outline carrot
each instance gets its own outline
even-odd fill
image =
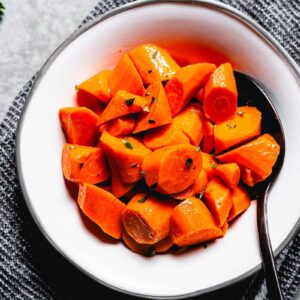
[[[241,177],[243,182],[247,185],[252,187],[253,186],[257,183],[263,181],[264,179],[260,177],[252,171],[251,170],[247,168],[242,167],[240,168],[241,172]]]
[[[100,124],[102,124],[113,119],[124,116],[128,116],[128,115],[140,112],[146,105],[147,107],[147,100],[141,97],[128,92],[124,90],[119,90],[114,96],[106,107],[102,114],[100,118]]]
[[[112,194],[118,198],[119,198],[125,195],[133,189],[135,185],[135,183],[126,183],[122,181],[119,174],[118,169],[114,168],[111,168],[111,190]]]
[[[142,80],[134,65],[132,61],[127,54],[124,54],[116,66],[113,70],[108,80],[110,91],[113,96],[119,90],[125,90],[131,93],[141,96],[144,94],[144,88]]]
[[[106,129],[111,135],[116,136],[123,136],[130,135],[132,132],[135,126],[135,119],[129,116],[130,117],[122,117],[114,119],[107,123]]]
[[[188,198],[193,197],[198,194],[201,195],[204,191],[207,185],[208,181],[207,177],[206,172],[202,169],[199,175],[194,184],[193,184],[183,191],[175,194],[169,195],[173,198],[179,200],[184,200]]]
[[[110,193],[100,188],[90,184],[85,183],[81,183],[79,186],[78,202],[79,206],[85,215],[98,225],[105,233],[118,240],[121,236],[121,232],[122,228],[121,223],[121,214],[125,207],[125,204],[123,203]]]
[[[105,70],[93,76],[87,80],[76,86],[77,94],[77,102],[79,106],[84,106],[89,108],[93,110],[99,106],[99,102],[102,103],[107,104],[111,98],[110,90],[108,84],[108,79],[111,74],[111,70]]]
[[[227,221],[226,221],[222,227],[221,228],[222,232],[222,236],[226,236],[224,235],[226,234],[229,227],[229,225]]]
[[[232,201],[231,190],[217,178],[212,178],[208,183],[207,187],[204,193],[205,202],[208,207],[214,216],[215,219],[218,226],[221,227],[223,226],[229,214],[230,210],[232,206]]]
[[[62,166],[64,177],[68,180],[76,182],[84,182],[94,184],[96,184],[107,180],[110,174],[110,172],[104,156],[104,154],[101,148],[98,148],[83,146],[68,144],[64,144],[62,154]]]
[[[167,237],[161,240],[154,245],[155,251],[155,252],[160,253],[162,253],[168,251],[174,244],[170,237],[171,236],[167,236]]]
[[[216,125],[214,131],[214,141],[216,153],[221,152],[231,147],[245,142],[252,138],[260,135],[261,127],[261,112],[256,109],[258,108],[247,106],[242,107],[238,107],[237,112],[232,120],[227,121]]]
[[[122,223],[124,228],[131,238],[133,238],[137,243],[148,244],[154,244],[168,236],[170,231],[170,218],[175,204],[172,200],[159,198],[153,195],[149,195],[142,193],[135,196],[130,200],[122,214]]]
[[[214,219],[212,215],[205,205],[201,200],[192,197],[185,200],[176,206],[173,211],[170,223],[171,229],[171,238],[174,243],[179,246],[187,246],[196,244],[213,239],[217,238],[222,236],[222,231],[216,224]]]
[[[211,74],[216,68],[214,64],[204,63],[200,63],[186,66],[178,70],[174,76],[170,79],[165,88],[166,93],[168,100],[172,116],[177,115],[182,108],[190,101],[195,94],[198,89],[204,86],[206,82]]]
[[[266,179],[272,172],[272,169],[276,161],[280,151],[280,147],[271,135],[265,134],[245,144],[217,157],[221,162],[227,163],[231,162],[235,162],[242,168],[247,168],[257,175],[257,180],[261,181]]]
[[[136,182],[142,178],[141,171],[142,162],[147,155],[152,152],[147,148],[137,139],[132,137],[122,138],[118,138],[111,135],[106,131],[104,131],[101,136],[100,140],[100,144],[108,160],[110,167],[114,170],[118,170],[119,178],[125,183],[132,183]]]
[[[201,110],[200,105],[196,104],[190,104],[180,112],[173,120],[173,125],[176,127],[180,128],[183,133],[187,135],[190,140],[190,144],[197,146],[199,145],[202,139],[203,135],[202,124],[202,120],[201,116],[202,114]]]
[[[250,205],[250,198],[246,190],[243,188],[239,186],[236,186],[232,191],[232,205],[227,221],[230,221],[240,214],[246,210],[247,210]]]
[[[214,169],[215,173],[219,178],[223,180],[223,182],[227,184],[229,187],[233,188],[237,186],[240,180],[241,174],[239,166],[235,163],[229,163],[227,164],[219,165]]]
[[[203,104],[204,90],[204,88],[201,88],[196,94],[195,96],[196,100],[202,104]]]
[[[230,63],[226,63],[219,66],[213,73],[208,81],[205,86],[203,102],[205,115],[206,117],[216,123],[220,123],[228,120],[233,118],[236,112],[237,108],[237,90],[233,71],[232,67]]]
[[[143,141],[146,146],[151,149],[155,149],[168,146],[180,144],[190,144],[190,139],[177,127],[173,124],[169,125],[166,125],[152,130],[148,132],[144,135]]]
[[[195,182],[201,171],[202,167],[202,159],[201,152],[198,152],[197,147],[187,144],[182,144],[180,145],[170,146],[158,149],[146,156],[142,164],[142,168],[146,182],[149,187],[153,186],[153,184],[157,184],[156,189],[159,192],[163,194],[174,194],[183,191]]]
[[[212,178],[213,177],[215,172],[214,171],[217,167],[218,166],[217,162],[213,156],[207,153],[203,152],[201,152],[202,156],[202,167],[205,172],[206,172],[208,179]]]
[[[140,132],[155,128],[164,125],[171,123],[172,119],[170,110],[163,86],[160,82],[152,82],[146,90],[145,94],[145,98],[148,100],[149,106],[147,110],[145,109],[141,112],[137,121],[136,126],[133,132],[134,134]]]
[[[93,146],[97,143],[99,136],[99,127],[98,123],[100,118],[92,111],[87,108],[83,107],[70,107],[68,108],[61,108],[59,111],[59,116],[63,131],[66,137],[67,142],[71,144],[75,144],[87,146]]]
[[[130,57],[134,63],[145,85],[157,81],[165,81],[171,78],[179,69],[179,67],[172,57],[169,54],[166,50],[158,46],[151,44],[145,44],[136,47],[129,52]]]

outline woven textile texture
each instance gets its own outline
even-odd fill
[[[7,299],[135,299],[129,296],[120,294],[99,285],[81,273],[56,252],[45,239],[35,225],[28,211],[21,193],[17,177],[14,157],[15,153],[15,142],[17,126],[23,106],[36,77],[35,75],[24,87],[12,104],[3,122],[0,126],[0,238],[0,299]],[[223,2],[228,4],[249,15],[272,34],[298,63],[300,63],[300,4],[298,0],[224,0]],[[300,282],[300,233],[289,244],[278,257],[277,262],[281,284],[286,299],[294,299]],[[199,298],[210,299],[268,299],[262,271],[253,276],[235,285]],[[103,0],[90,13],[79,27],[83,26],[107,11],[131,1],[118,1]]]

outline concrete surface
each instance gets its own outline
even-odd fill
[[[0,0],[6,7],[2,21],[0,23],[0,122],[2,121],[10,104],[22,87],[35,73],[43,64],[48,57],[62,41],[72,33],[90,11],[98,2],[98,0],[54,0],[50,1],[42,0]]]

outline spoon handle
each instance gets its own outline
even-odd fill
[[[272,300],[283,300],[283,297],[279,283],[276,269],[274,261],[274,257],[271,245],[268,228],[267,213],[267,197],[270,184],[268,184],[264,190],[264,192],[258,193],[257,202],[257,222],[261,254],[266,281],[267,288],[269,297]]]

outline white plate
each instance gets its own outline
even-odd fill
[[[254,201],[249,209],[229,230],[225,238],[217,240],[206,249],[202,248],[182,255],[158,255],[152,258],[146,258],[131,252],[120,243],[116,244],[105,243],[87,229],[80,214],[76,203],[69,195],[62,176],[60,160],[64,138],[58,118],[58,108],[75,105],[75,95],[74,86],[102,69],[112,67],[123,52],[136,45],[146,42],[158,42],[168,39],[183,39],[187,41],[200,41],[213,47],[229,57],[236,68],[257,78],[266,86],[273,103],[280,115],[286,136],[286,154],[284,166],[276,184],[270,193],[268,212],[271,240],[277,252],[287,244],[295,230],[300,214],[299,184],[300,162],[299,156],[300,142],[299,127],[300,97],[299,76],[295,64],[282,48],[262,29],[250,19],[229,7],[215,2],[183,1],[152,1],[132,4],[116,10],[93,22],[90,26],[75,33],[58,48],[44,66],[33,88],[20,122],[17,145],[17,160],[19,175],[24,195],[33,217],[41,230],[57,250],[74,264],[93,278],[104,284],[120,291],[147,297],[168,297],[172,298],[195,295],[230,284],[252,273],[259,268],[261,263],[256,228],[256,206]]]

